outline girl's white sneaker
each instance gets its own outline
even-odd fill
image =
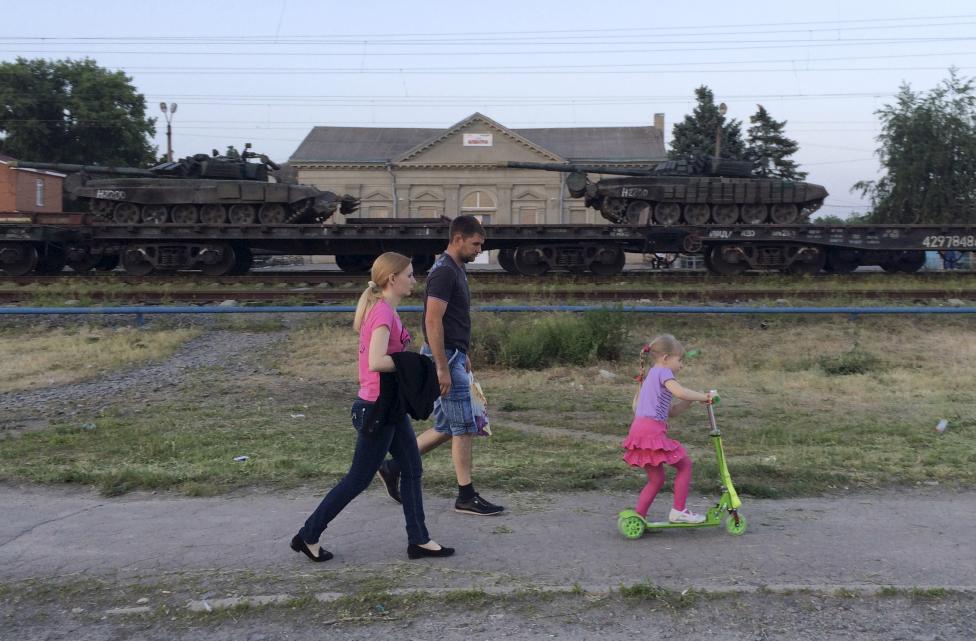
[[[706,519],[705,515],[700,515],[692,512],[687,509],[681,511],[671,508],[669,515],[669,523],[689,523],[694,524],[703,523]]]

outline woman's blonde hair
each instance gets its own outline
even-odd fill
[[[361,295],[356,308],[353,326],[355,331],[359,331],[366,316],[370,310],[382,297],[382,293],[392,277],[404,271],[411,263],[411,259],[396,252],[386,252],[377,257],[372,264],[368,286]]]

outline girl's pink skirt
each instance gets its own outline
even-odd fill
[[[628,435],[621,445],[626,449],[623,459],[630,465],[642,468],[649,465],[655,466],[665,463],[673,465],[688,455],[680,443],[667,437],[667,423],[647,417],[637,416],[632,423]]]

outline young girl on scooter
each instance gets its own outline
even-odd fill
[[[675,468],[674,502],[668,518],[670,523],[703,523],[706,517],[690,512],[686,506],[692,472],[692,462],[682,445],[668,437],[668,417],[680,414],[694,402],[711,403],[713,392],[704,393],[688,389],[679,384],[675,377],[682,367],[685,348],[674,336],[666,334],[657,337],[642,349],[642,371],[644,354],[649,353],[653,366],[637,380],[640,386],[634,400],[635,415],[627,437],[622,444],[626,451],[623,458],[628,464],[645,470],[648,480],[638,499],[634,510],[645,520],[652,503],[665,481],[665,463]]]

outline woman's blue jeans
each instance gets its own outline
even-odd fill
[[[400,489],[409,543],[419,545],[429,542],[430,538],[426,527],[422,498],[422,465],[414,431],[408,417],[404,416],[399,422],[386,424],[373,435],[364,435],[362,430],[366,409],[373,404],[357,398],[352,407],[352,421],[358,435],[352,462],[349,471],[325,497],[306,522],[300,533],[306,543],[316,543],[327,526],[351,501],[368,487],[388,452],[398,464],[401,471]]]

